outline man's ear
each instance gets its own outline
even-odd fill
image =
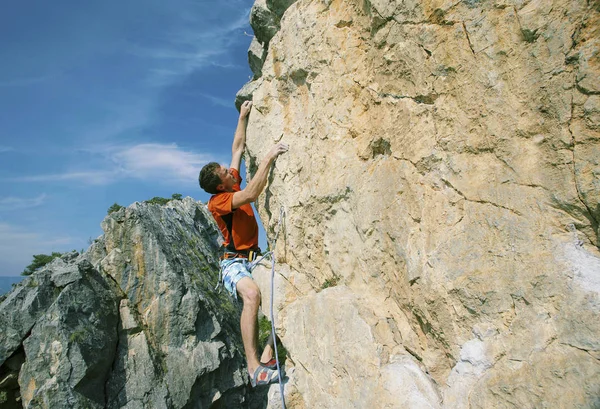
[[[223,185],[225,184],[220,184],[216,186],[216,190],[219,192],[224,191],[225,186]]]

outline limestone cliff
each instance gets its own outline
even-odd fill
[[[237,102],[250,98],[255,102],[248,129],[247,156],[250,176],[271,145],[281,140],[291,145],[290,151],[278,159],[258,208],[272,238],[282,206],[287,213],[275,250],[279,266],[276,298],[279,330],[289,354],[288,408],[600,408],[600,255],[599,248],[600,194],[600,2],[596,0],[467,0],[463,1],[307,0],[288,2],[257,0],[250,16],[256,35],[248,54],[255,78],[240,91]]]
[[[108,408],[148,409],[205,408],[264,408],[264,397],[248,393],[245,363],[239,330],[239,310],[223,292],[213,291],[218,277],[218,231],[212,217],[202,204],[188,198],[162,206],[139,202],[108,216],[102,224],[105,233],[83,254],[72,253],[56,260],[26,279],[2,300],[0,307],[0,408]]]

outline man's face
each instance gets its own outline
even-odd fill
[[[236,180],[230,170],[230,169],[222,165],[217,171],[217,174],[220,178],[222,183],[218,187],[219,190],[226,191],[231,191],[233,187],[236,183]]]

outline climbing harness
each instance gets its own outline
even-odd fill
[[[233,252],[225,251],[219,259],[223,260],[235,258],[244,258],[248,260],[248,262],[254,262],[257,257],[261,255],[260,249],[256,249],[252,250],[240,250]]]
[[[231,259],[246,259],[249,265],[250,272],[256,263],[256,258],[262,254],[259,248],[251,250],[245,250],[227,251],[225,247],[225,249],[220,257],[220,261]],[[219,274],[216,286],[215,286],[214,290],[219,290],[223,282],[223,270],[220,266],[219,270]],[[259,261],[265,257],[263,256]]]

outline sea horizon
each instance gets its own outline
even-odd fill
[[[12,290],[12,285],[21,281],[26,277],[24,276],[0,276],[0,295],[3,295],[8,292]]]

